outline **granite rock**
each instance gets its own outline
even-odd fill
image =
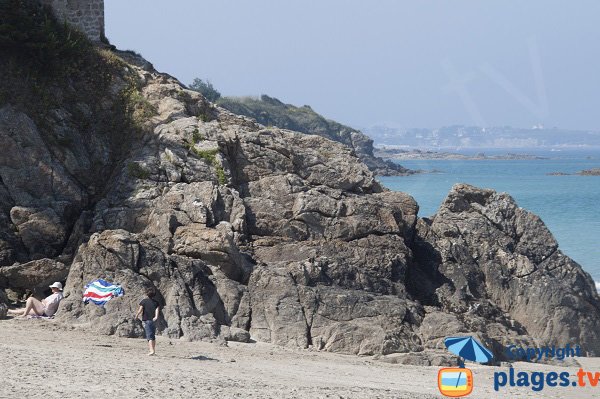
[[[590,354],[600,354],[600,300],[590,277],[576,263],[561,253],[555,239],[538,217],[518,207],[508,194],[457,184],[432,219],[418,218],[418,206],[410,195],[386,190],[351,148],[327,138],[259,125],[256,121],[215,106],[168,75],[157,73],[147,62],[129,63],[117,80],[137,79],[144,103],[154,111],[130,137],[133,145],[117,150],[115,137],[96,137],[94,147],[82,146],[88,137],[75,137],[57,158],[55,146],[43,138],[31,118],[7,105],[0,109],[0,142],[11,147],[10,154],[0,155],[0,195],[0,228],[0,284],[7,289],[46,284],[46,278],[61,279],[68,267],[65,295],[57,318],[66,323],[83,326],[101,333],[132,337],[142,336],[142,326],[132,318],[147,286],[155,288],[164,307],[157,331],[164,336],[193,340],[271,342],[280,345],[362,355],[384,355],[398,363],[447,364],[452,360],[439,354],[446,335],[475,335],[498,353],[506,343],[540,344],[579,344]],[[99,277],[123,286],[127,295],[111,300],[104,308],[81,303],[83,285]],[[61,126],[69,124],[69,115],[63,114]]]

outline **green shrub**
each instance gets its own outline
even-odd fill
[[[217,168],[216,169],[217,179],[220,185],[225,185],[227,182],[227,180],[224,169],[219,165],[215,167]]]
[[[153,116],[157,115],[157,109],[145,98],[144,98],[139,88],[139,83],[134,78],[130,78],[128,86],[121,94],[123,103],[125,107],[125,111],[131,116],[131,120],[137,129],[143,129],[143,123],[147,121]]]
[[[206,160],[209,164],[213,165],[217,162],[216,158],[216,154],[220,151],[218,149],[204,150],[200,150],[196,148],[193,144],[190,148],[193,153],[200,158]]]
[[[204,82],[202,79],[196,78],[189,87],[192,90],[196,91],[200,93],[207,99],[212,102],[216,102],[221,96],[221,93],[215,89],[211,82],[209,81]]]
[[[191,97],[188,92],[182,91],[178,91],[177,93],[177,97],[182,101],[185,103],[186,103],[191,100]]]
[[[196,148],[193,144],[188,143],[187,146],[190,151],[195,155],[204,160],[215,168],[216,175],[218,183],[222,185],[226,184],[227,180],[225,172],[223,168],[219,163],[216,156],[220,151],[217,149],[205,150],[200,150]]]
[[[143,167],[139,164],[135,162],[130,162],[127,166],[128,172],[130,176],[135,178],[142,179],[146,179],[150,176],[150,172]]]
[[[192,135],[193,143],[197,144],[203,140],[203,137],[199,131],[196,127],[192,133]]]
[[[199,115],[201,121],[205,122],[209,122],[213,120],[214,119],[212,114],[210,110],[204,109],[202,109]]]

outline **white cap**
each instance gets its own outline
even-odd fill
[[[60,282],[56,282],[49,286],[51,288],[56,288],[61,291],[63,290],[63,287],[61,283]]]

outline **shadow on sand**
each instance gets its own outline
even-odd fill
[[[191,357],[192,360],[207,361],[218,361],[218,359],[216,359],[208,357],[201,355],[197,355],[199,356],[195,356]]]

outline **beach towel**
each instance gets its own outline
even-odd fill
[[[113,298],[123,296],[124,292],[123,288],[119,285],[111,283],[101,279],[98,279],[91,282],[85,286],[85,290],[83,294],[83,302],[87,304],[87,303],[91,302],[99,306],[103,306]]]

